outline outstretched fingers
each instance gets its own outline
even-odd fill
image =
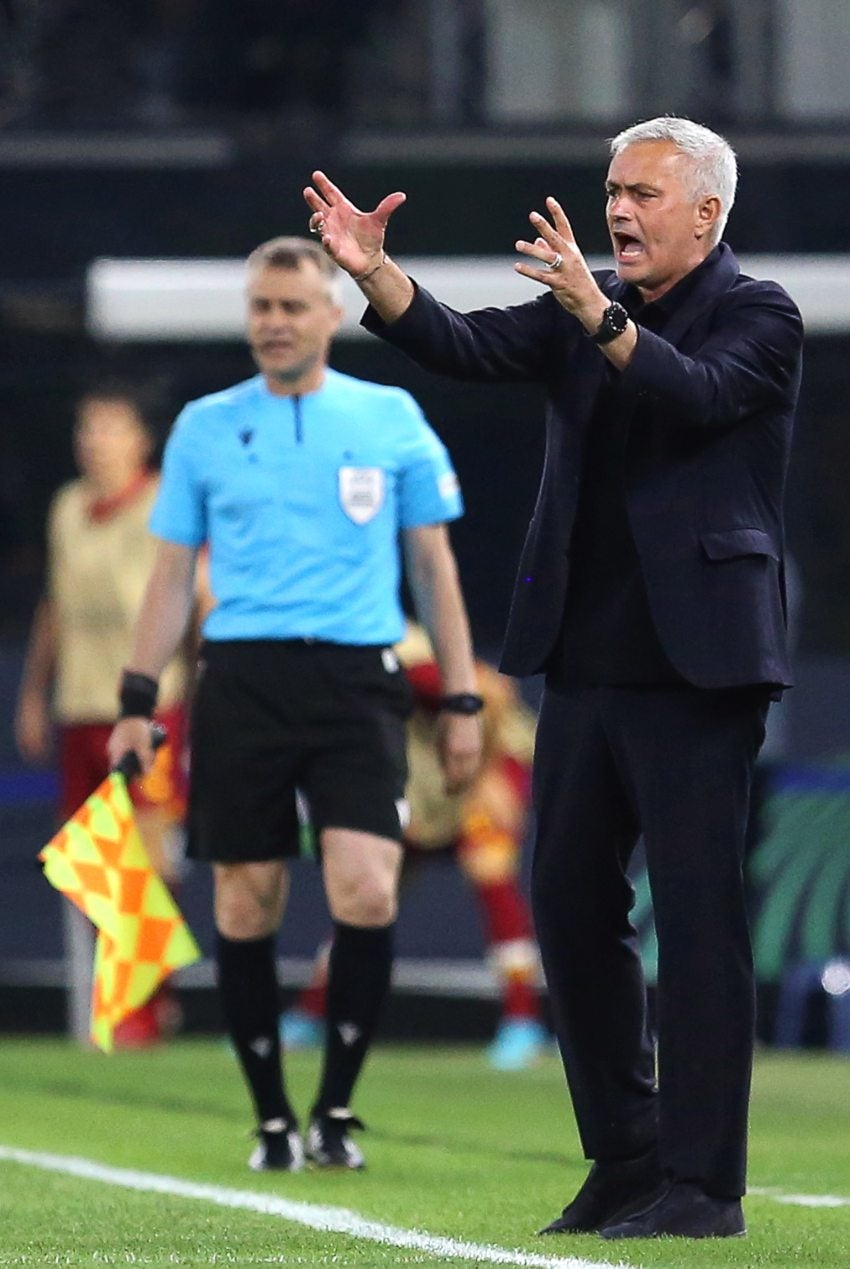
[[[320,170],[317,170],[312,173],[312,178],[315,186],[328,205],[332,206],[341,202],[348,201],[342,191],[329,179],[325,173]]]
[[[303,190],[303,197],[313,213],[323,218],[329,215],[333,208],[338,207],[345,209],[357,216],[369,215],[384,229],[391,216],[406,200],[406,194],[399,190],[384,197],[372,213],[365,213],[353,204],[333,182],[322,171],[315,171],[313,175],[314,186],[306,186]]]
[[[542,244],[547,245],[556,251],[558,247],[558,233],[554,226],[547,221],[540,213],[533,211],[529,214],[529,220],[539,236],[536,245]]]
[[[542,236],[535,239],[534,242],[528,242],[524,240],[517,240],[514,245],[517,252],[521,254],[533,256],[537,262],[541,260],[539,253],[541,249],[549,250],[549,245],[546,240]]]
[[[556,250],[566,244],[575,245],[575,238],[570,224],[561,206],[556,199],[550,196],[546,200],[547,210],[551,218],[551,222],[538,212],[532,211],[529,215],[529,219],[535,229],[551,247]]]
[[[321,215],[327,214],[329,210],[329,206],[311,186],[308,186],[303,189],[302,193],[306,202],[312,211]]]
[[[570,243],[575,243],[575,238],[569,221],[560,203],[554,197],[550,196],[546,199],[547,209],[552,217],[553,223],[556,231],[564,240]]]

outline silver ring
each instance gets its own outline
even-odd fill
[[[325,223],[321,217],[314,222],[312,217],[309,226],[310,232],[317,235],[321,235],[324,233]]]
[[[549,262],[544,262],[543,267],[548,271],[555,271],[559,269],[563,263],[563,258],[561,253],[557,253],[553,260]]]

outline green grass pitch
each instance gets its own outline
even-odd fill
[[[753,1099],[748,1238],[739,1240],[608,1243],[594,1236],[541,1239],[534,1232],[560,1210],[585,1175],[558,1063],[552,1056],[527,1073],[490,1072],[479,1049],[377,1046],[364,1075],[356,1108],[370,1127],[361,1139],[369,1163],[365,1173],[252,1174],[247,1168],[251,1114],[232,1055],[220,1040],[179,1040],[159,1049],[104,1057],[60,1041],[17,1037],[0,1040],[0,1266],[249,1265],[353,1266],[522,1264],[662,1266],[666,1269],[717,1266],[850,1269],[850,1059],[837,1055],[759,1055]],[[316,1084],[318,1055],[296,1053],[288,1061],[295,1103],[304,1114]],[[381,1241],[387,1228],[441,1237],[445,1243],[394,1245]],[[67,1156],[99,1164],[102,1171],[87,1180],[64,1170]],[[320,1206],[335,1208],[337,1229],[312,1228]],[[150,1193],[150,1176],[176,1178],[179,1192],[167,1192]],[[140,1191],[118,1183],[127,1168],[142,1174]],[[47,1155],[60,1156],[58,1170],[44,1170]],[[213,1191],[189,1192],[190,1183],[217,1188]],[[268,1199],[283,1210],[261,1210]]]

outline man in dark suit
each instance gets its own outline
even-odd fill
[[[325,248],[357,281],[371,305],[364,323],[429,369],[471,380],[542,380],[548,388],[547,451],[540,492],[519,570],[501,668],[512,674],[546,673],[535,759],[536,841],[533,882],[535,916],[557,1034],[590,1174],[577,1196],[542,1233],[601,1231],[606,1237],[742,1235],[746,1132],[754,1027],[754,983],[741,868],[752,775],[769,703],[790,681],[785,642],[782,500],[799,382],[802,329],[797,307],[777,284],[745,278],[722,234],[737,186],[735,156],[723,138],[688,120],[661,118],[629,128],[611,142],[606,213],[616,270],[590,273],[559,203],[547,198],[548,218],[531,213],[534,241],[517,243],[519,272],[549,289],[526,305],[459,315],[417,288],[384,252],[384,230],[404,194],[390,195],[364,215],[320,172],[305,195]],[[625,868],[640,833],[644,838],[658,933],[657,1064],[647,1025],[644,983],[628,913],[633,899]]]

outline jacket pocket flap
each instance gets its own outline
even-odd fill
[[[748,555],[763,555],[779,561],[780,556],[768,533],[759,528],[741,528],[717,532],[702,533],[700,540],[707,557],[712,560],[726,560]]]

